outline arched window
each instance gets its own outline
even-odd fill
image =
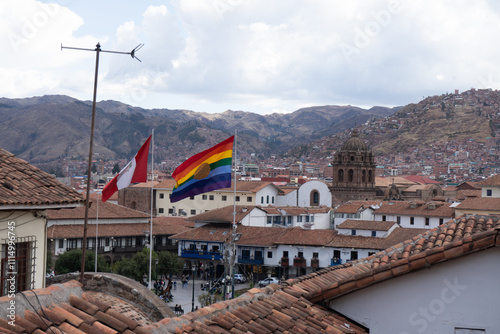
[[[348,173],[348,182],[353,182],[354,180],[354,172],[351,168]]]
[[[319,206],[320,204],[320,196],[318,191],[317,190],[313,190],[310,195],[310,206]]]
[[[372,172],[373,171],[369,170],[368,175],[368,181],[369,183],[373,182],[373,177]]]
[[[264,196],[261,196],[261,204],[264,204]]]
[[[343,169],[339,169],[338,172],[338,182],[344,182],[344,171]]]
[[[269,195],[267,195],[266,203],[269,204]]]
[[[361,180],[364,184],[366,181],[366,170],[363,170],[362,173],[362,180]]]

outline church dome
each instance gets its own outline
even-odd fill
[[[342,148],[343,151],[368,151],[368,148],[364,141],[361,138],[360,140],[358,132],[355,128],[352,132],[351,137],[344,144]]]

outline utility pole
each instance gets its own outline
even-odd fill
[[[102,50],[100,45],[98,42],[95,49],[78,48],[74,47],[64,47],[61,43],[61,50],[66,49],[89,51],[96,51],[96,59],[94,83],[93,100],[91,122],[91,127],[89,151],[88,163],[87,182],[86,195],[85,208],[84,229],[82,245],[82,257],[80,275],[80,282],[84,284],[84,278],[87,236],[88,218],[88,211],[90,204],[90,189],[91,173],[93,150],[93,145],[95,122],[96,100],[98,76],[99,58],[100,52],[124,54],[127,54],[140,61],[135,55],[135,52],[142,48],[143,44],[140,44],[134,48],[131,52],[125,52]]]

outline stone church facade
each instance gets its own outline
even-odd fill
[[[359,136],[358,131],[354,129],[349,139],[344,144],[341,150],[336,153],[332,164],[333,172],[332,183],[330,188],[332,195],[332,204],[334,207],[342,204],[350,200],[370,200],[374,199],[376,195],[375,180],[375,174],[376,166],[373,154],[364,141]]]

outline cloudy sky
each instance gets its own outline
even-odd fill
[[[249,111],[262,114],[292,112],[302,107],[318,105],[395,106],[419,101],[425,96],[473,88],[500,88],[500,1],[370,0],[311,0],[305,1],[283,0],[85,0],[42,0],[0,1],[0,37],[3,46],[0,55],[0,97],[19,98],[51,94],[63,94],[84,100],[92,100],[95,63],[95,51],[60,50],[62,46],[94,49],[98,41],[103,50],[129,52],[140,43],[145,45],[136,53],[141,63],[127,55],[101,53],[97,100],[110,99],[145,108],[179,108],[211,113],[222,112],[228,109]]]

